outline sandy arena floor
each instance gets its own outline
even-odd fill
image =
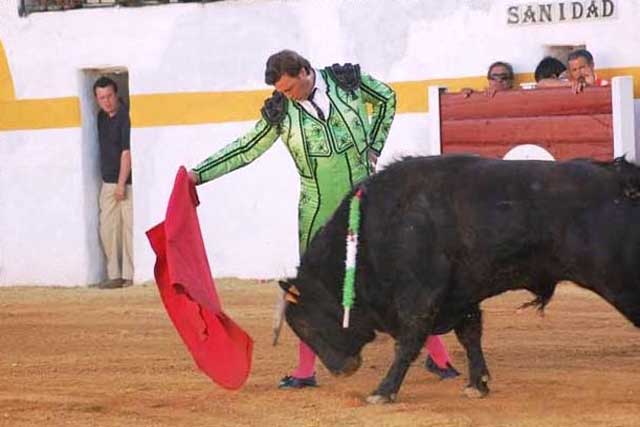
[[[339,380],[330,376],[323,367],[318,366],[319,389],[287,392],[276,388],[277,381],[292,368],[296,358],[296,338],[287,327],[277,348],[271,345],[271,316],[276,294],[275,282],[220,280],[218,286],[226,311],[255,339],[253,370],[245,387],[235,393],[223,390],[198,371],[166,315],[154,284],[118,290],[101,290],[81,288],[0,288],[0,426],[318,426],[549,427],[625,427],[640,426],[640,332],[598,297],[570,285],[562,285],[542,318],[532,309],[516,315],[516,308],[531,297],[523,292],[509,293],[484,303],[485,321],[484,347],[492,377],[492,392],[487,399],[471,400],[461,394],[466,378],[466,359],[453,333],[445,337],[456,366],[465,372],[464,378],[441,382],[423,369],[423,356],[410,369],[396,404],[370,407],[362,402],[386,371],[391,358],[392,339],[382,335],[365,349],[363,367],[353,377]]]

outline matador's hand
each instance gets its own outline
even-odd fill
[[[188,173],[189,178],[194,185],[198,185],[199,183],[199,181],[196,173],[192,170],[191,169]]]

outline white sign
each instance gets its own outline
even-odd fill
[[[615,0],[582,0],[580,1],[569,1],[530,3],[518,5],[512,5],[507,8],[507,25],[513,25],[542,24],[548,23],[581,22],[615,18],[617,9]]]

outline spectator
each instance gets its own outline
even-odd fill
[[[484,90],[485,95],[492,97],[498,92],[512,89],[514,84],[514,75],[513,68],[508,62],[498,61],[490,65],[487,72],[487,79],[488,85]],[[463,88],[461,91],[465,97],[469,97],[473,93],[473,89],[469,88]]]
[[[568,71],[572,89],[574,93],[578,93],[588,86],[606,86],[610,83],[605,80],[599,79],[596,75],[594,68],[594,60],[592,55],[587,49],[579,49],[570,53],[568,57]]]
[[[100,235],[107,262],[107,280],[97,285],[102,289],[120,288],[132,285],[133,274],[132,247],[132,206],[131,175],[130,134],[130,118],[127,106],[117,95],[117,83],[108,77],[100,77],[94,84],[93,89],[100,111],[98,115],[98,131],[102,184],[99,201],[100,213]]]
[[[566,76],[566,67],[561,61],[551,56],[547,56],[540,61],[535,70],[534,75],[537,87],[557,87],[566,86],[569,84]]]
[[[498,61],[490,65],[487,74],[487,79],[489,84],[487,91],[495,93],[496,92],[512,89],[514,84],[514,74],[512,66],[509,63]]]

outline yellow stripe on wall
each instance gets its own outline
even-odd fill
[[[38,99],[30,100],[0,101],[0,130],[16,130],[62,128],[77,127],[81,126],[79,103],[79,98],[67,97],[69,98]]]
[[[619,76],[633,76],[633,86],[634,98],[640,98],[640,67],[626,67],[624,68],[617,68],[597,69],[597,77],[605,79],[610,80],[614,77]]]
[[[261,108],[265,99],[271,95],[271,90],[257,91],[179,93],[144,95],[131,95],[131,107],[132,127],[151,127],[167,125],[183,125],[255,120],[259,118]],[[477,89],[482,89],[486,83],[486,77],[468,77],[466,78],[436,79],[419,81],[399,82],[390,84],[397,94],[397,113],[422,113],[427,112],[428,104],[427,90],[429,86],[436,85],[446,86],[452,91],[457,91],[466,87]],[[525,78],[532,78],[530,73],[517,76],[521,81]]]
[[[174,93],[164,94],[134,95],[130,98],[132,126],[137,127],[149,127],[173,125],[185,125],[253,120],[259,117],[264,100],[270,96],[271,91],[267,90],[251,91],[196,93]]]
[[[419,81],[401,82],[391,83],[392,88],[396,91],[397,99],[397,104],[396,109],[397,113],[423,113],[428,111],[428,96],[427,94],[429,86],[443,86],[448,87],[450,91],[458,91],[464,88],[468,88],[479,89],[483,88],[486,82],[486,78],[482,77],[462,77],[464,78],[441,79],[436,79]]]
[[[16,100],[13,82],[3,45],[0,40],[0,130],[47,129],[56,128],[79,127],[81,123],[78,97],[69,97],[48,99]]]
[[[250,91],[170,93],[163,94],[132,95],[130,100],[132,127],[153,127],[175,125],[187,125],[255,120],[259,117],[261,108],[265,99],[270,96],[271,90]],[[13,83],[4,49],[0,41],[0,130],[18,130],[81,127],[80,103],[78,97],[24,100],[16,100]],[[424,113],[428,110],[427,87],[433,85],[446,86],[451,91],[458,91],[463,88],[482,89],[486,84],[486,78],[482,76],[400,82],[390,83],[397,93],[397,113]],[[612,76],[629,75],[634,76],[634,97],[640,98],[640,67],[598,69],[598,75],[609,80]],[[523,73],[516,76],[516,83],[533,81],[532,73]]]
[[[2,42],[0,40],[0,102],[6,100],[11,100],[15,99],[15,95],[14,90],[13,83],[7,59]]]

